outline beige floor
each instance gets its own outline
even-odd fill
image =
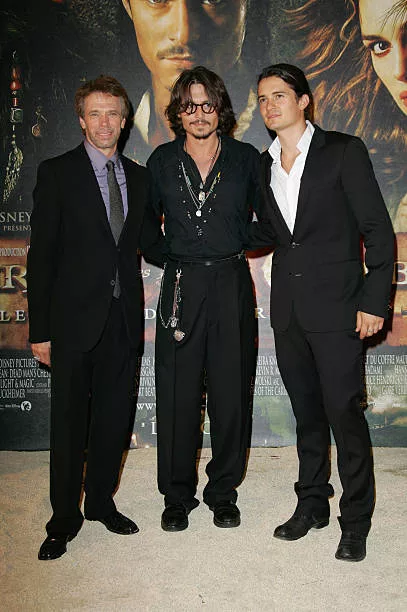
[[[289,516],[295,503],[292,487],[297,468],[295,448],[252,450],[246,480],[240,488],[239,504],[242,512],[242,524],[238,529],[222,530],[213,525],[211,512],[202,504],[190,516],[190,527],[185,532],[169,534],[160,529],[162,502],[155,485],[155,449],[134,450],[129,453],[116,501],[120,510],[135,519],[140,527],[140,534],[122,537],[110,533],[99,523],[86,522],[77,538],[70,543],[67,554],[53,562],[38,562],[37,552],[44,535],[44,525],[49,516],[48,489],[48,453],[0,452],[0,610],[7,612],[34,611],[124,611],[240,611],[325,611],[387,612],[407,610],[407,449],[375,449],[377,502],[373,528],[368,541],[368,556],[362,563],[346,563],[335,560],[334,555],[340,534],[337,520],[333,518],[329,527],[320,531],[312,531],[298,542],[283,542],[272,537],[273,528]],[[335,470],[332,480],[337,492],[331,506],[333,517],[337,515],[339,485]],[[201,481],[205,479],[204,469],[209,453],[205,450],[200,467]]]

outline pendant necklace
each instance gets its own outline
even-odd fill
[[[216,151],[210,159],[210,164],[205,179],[201,179],[199,186],[199,192],[197,197],[193,189],[192,183],[187,173],[183,162],[181,161],[182,170],[185,182],[192,200],[196,208],[195,214],[199,217],[203,214],[201,210],[205,203],[212,193],[221,176],[220,170],[215,177],[207,193],[205,193],[204,187],[207,179],[212,170],[218,153],[220,149],[220,140],[219,137]],[[188,156],[188,154],[185,141],[184,149]]]

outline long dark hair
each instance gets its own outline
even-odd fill
[[[202,85],[205,89],[209,100],[218,114],[218,132],[222,134],[230,134],[235,126],[236,121],[230,98],[223,81],[218,75],[203,66],[197,66],[189,70],[184,70],[179,76],[172,88],[170,102],[165,112],[171,127],[177,136],[181,135],[185,133],[180,116],[179,116],[187,102],[192,102],[190,92],[191,85],[197,84]]]
[[[308,0],[300,8],[288,11],[289,19],[288,27],[294,29],[306,41],[298,59],[305,61],[305,71],[309,80],[316,83],[314,87],[317,121],[332,129],[346,129],[367,140],[401,145],[403,149],[407,147],[406,119],[373,69],[369,50],[364,47],[362,43],[359,20],[359,0],[331,0],[327,2],[319,0]],[[394,5],[401,15],[406,12],[407,0],[400,0]],[[386,18],[391,18],[392,10]]]

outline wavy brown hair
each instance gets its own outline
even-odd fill
[[[166,115],[169,121],[171,127],[177,136],[185,134],[180,115],[186,104],[192,101],[190,91],[191,85],[198,84],[204,87],[209,101],[212,105],[218,114],[218,126],[217,131],[221,134],[231,134],[236,124],[236,120],[233,110],[231,101],[223,80],[215,73],[203,66],[197,66],[189,70],[184,70],[179,76],[172,88],[170,102],[166,110]]]
[[[78,88],[75,94],[75,110],[78,116],[83,117],[84,113],[84,100],[92,93],[100,92],[105,94],[109,94],[115,97],[119,97],[121,102],[122,117],[127,119],[130,113],[130,102],[126,91],[119,81],[113,77],[104,75],[101,75],[96,78],[85,83]]]
[[[304,46],[298,57],[305,62],[304,69],[311,82],[315,82],[314,93],[317,120],[325,127],[332,129],[345,129],[369,141],[378,141],[407,148],[407,118],[400,110],[389,93],[376,74],[371,63],[370,51],[363,46],[359,21],[359,0],[309,0],[299,8],[288,11],[290,29],[296,30],[305,40]],[[393,8],[385,15],[385,19],[397,19],[407,16],[407,0],[397,0]]]

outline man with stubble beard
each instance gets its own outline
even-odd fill
[[[214,513],[214,524],[224,529],[240,525],[240,511],[236,504],[238,487],[244,475],[250,427],[250,389],[255,370],[255,312],[251,277],[243,250],[247,241],[251,207],[256,208],[258,194],[259,154],[252,145],[239,142],[228,136],[236,123],[229,96],[221,77],[201,66],[181,73],[172,90],[167,116],[176,136],[174,141],[157,147],[147,164],[151,174],[152,192],[150,217],[155,216],[158,229],[164,216],[165,236],[161,236],[161,262],[164,272],[157,310],[156,339],[156,374],[158,445],[158,484],[166,505],[160,524],[165,531],[180,531],[188,527],[188,515],[199,503],[195,496],[197,488],[196,461],[200,438],[201,407],[205,378],[211,427],[212,458],[206,469],[208,480],[203,492],[203,500]],[[149,259],[149,248],[143,248],[144,256]]]
[[[237,85],[234,95],[235,105],[239,97],[239,115],[234,135],[236,139],[241,139],[250,126],[257,101],[255,92],[247,85],[250,79],[241,57],[248,16],[248,0],[122,0],[125,8],[133,23],[140,55],[151,76],[151,87],[145,91],[136,110],[134,120],[136,141],[135,154],[136,159],[143,159],[143,153],[175,137],[165,114],[165,110],[169,103],[172,86],[182,71],[199,64],[207,66],[218,74],[229,75],[233,72],[233,80]]]

